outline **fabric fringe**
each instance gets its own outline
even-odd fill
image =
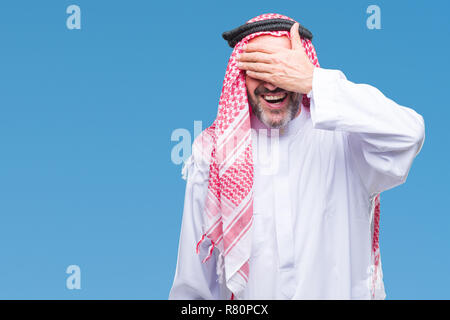
[[[209,240],[211,241],[211,244],[208,250],[208,254],[202,261],[202,263],[204,263],[211,258],[213,251],[215,247],[215,244],[213,240]],[[201,239],[198,242],[196,246],[196,253],[199,254],[199,247],[206,237],[206,234],[203,234]]]
[[[379,245],[380,213],[380,193],[372,195],[371,200],[371,210],[370,214],[371,228],[372,240],[371,261],[371,266],[370,270],[371,276],[370,290],[371,294],[371,298],[374,300],[380,300],[385,299],[385,296],[383,278],[381,263],[381,258]]]
[[[219,251],[218,254],[216,263],[216,267],[217,281],[222,286],[226,285],[225,268],[225,261],[222,252]],[[211,244],[209,248],[209,252],[207,256],[203,259],[202,263],[205,263],[212,255],[213,250],[214,252],[215,245],[213,241],[211,239]],[[196,248],[196,252],[198,255],[200,251],[199,248],[201,244],[205,239],[207,234],[203,234],[201,238],[198,242]],[[235,300],[235,298],[234,293],[231,293],[231,297],[230,300]]]
[[[221,284],[223,285],[226,283],[225,276],[225,263],[224,258],[222,252],[219,252],[216,267],[216,273],[218,277],[217,281]]]

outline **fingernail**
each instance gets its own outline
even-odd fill
[[[245,43],[242,48],[244,50],[248,49],[247,48],[247,45]]]

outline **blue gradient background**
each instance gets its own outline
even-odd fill
[[[409,174],[406,184],[382,194],[381,248],[387,295],[389,299],[448,299],[450,282],[449,145],[449,116],[450,1],[288,1],[213,1],[11,1],[1,0],[0,8],[0,299],[166,299],[173,280],[186,183],[181,178],[181,166],[171,163],[171,132],[178,127],[193,131],[193,120],[202,120],[205,128],[214,119],[226,65],[231,51],[220,34],[261,13],[276,12],[291,16],[313,31],[315,44],[322,67],[342,70],[351,81],[372,84],[398,103],[412,108],[425,117],[426,141]],[[82,290],[66,290],[66,267],[72,264],[80,265],[82,273]],[[66,7],[71,4],[80,5],[82,13],[82,30],[66,29]],[[366,9],[372,3],[381,7],[382,30],[368,30]]]

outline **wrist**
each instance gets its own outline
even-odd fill
[[[305,82],[302,94],[307,94],[311,92],[313,84],[313,79],[315,66],[312,66],[312,67],[307,78],[306,77]]]

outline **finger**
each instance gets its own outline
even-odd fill
[[[246,74],[250,77],[254,79],[262,80],[263,81],[270,82],[271,78],[271,74],[267,73],[251,71],[246,71]]]
[[[299,33],[299,25],[297,22],[293,24],[290,30],[291,48],[295,50],[296,49],[304,48],[303,47],[301,41],[301,39]]]
[[[274,53],[278,51],[276,47],[271,47],[269,46],[256,43],[249,43],[245,46],[244,51],[247,52],[255,52],[270,53]]]
[[[239,56],[238,61],[245,62],[252,62],[271,63],[272,61],[270,54],[266,53],[258,52],[254,52],[246,53],[244,52]]]
[[[273,67],[269,64],[264,63],[248,62],[239,62],[238,64],[238,68],[239,68],[242,70],[246,70],[260,72],[272,72]]]

